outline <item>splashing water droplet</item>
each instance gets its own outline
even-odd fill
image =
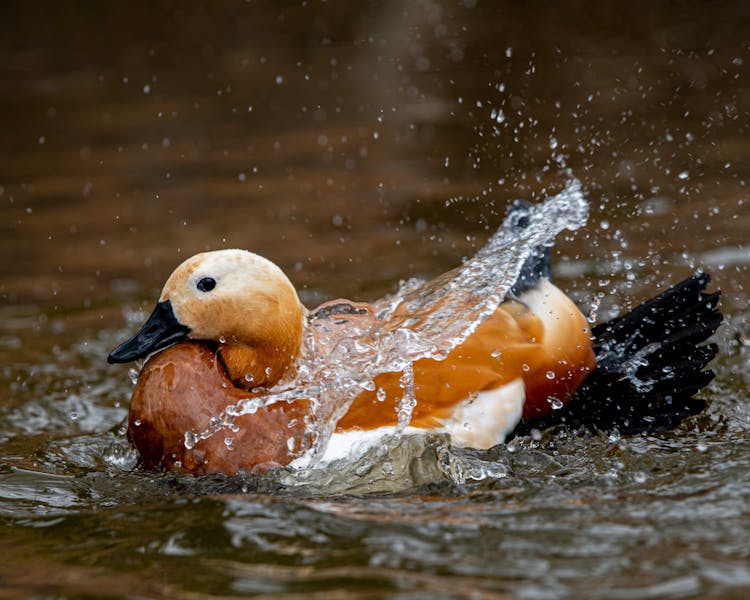
[[[597,319],[599,307],[602,299],[602,295],[597,295],[592,299],[591,303],[591,307],[587,316],[587,320],[590,324],[594,324]]]
[[[548,380],[554,380],[556,376],[555,372],[550,370],[551,371],[547,371],[545,375]]]
[[[186,432],[184,435],[184,445],[186,449],[191,450],[195,447],[199,439],[198,435],[193,432]]]
[[[398,403],[396,407],[398,418],[398,430],[403,431],[410,423],[413,411],[416,406],[417,402],[414,391],[414,373],[413,366],[411,363],[404,366],[403,374],[400,380],[400,385],[404,390],[402,399]]]

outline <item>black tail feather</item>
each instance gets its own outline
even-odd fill
[[[714,378],[714,373],[704,367],[717,355],[718,347],[714,344],[700,345],[716,331],[723,319],[718,309],[719,293],[706,293],[705,289],[710,280],[709,274],[699,273],[679,283],[625,315],[599,325],[593,329],[597,366],[573,398],[564,408],[543,419],[522,421],[513,433],[521,436],[533,428],[540,429],[561,424],[601,431],[617,430],[626,434],[661,431],[674,428],[682,419],[700,412],[705,408],[705,400],[692,397]]]

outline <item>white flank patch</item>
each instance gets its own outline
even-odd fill
[[[504,442],[506,437],[515,427],[521,419],[525,396],[525,389],[522,378],[519,378],[503,386],[490,390],[480,392],[459,404],[454,410],[450,419],[442,421],[444,428],[451,436],[452,442],[459,446],[481,449],[485,449]]]
[[[523,380],[519,378],[508,384],[495,389],[478,393],[458,405],[450,418],[442,421],[442,427],[430,428],[406,427],[400,435],[424,435],[430,433],[449,433],[454,444],[460,446],[481,449],[485,449],[504,442],[507,435],[515,428],[521,417],[525,397]],[[352,461],[357,459],[370,449],[384,442],[387,437],[395,434],[397,429],[394,425],[367,430],[355,430],[334,433],[329,441],[319,465],[324,466],[334,461],[344,459]],[[306,454],[292,462],[290,466],[294,468],[307,468],[310,463],[310,456]]]

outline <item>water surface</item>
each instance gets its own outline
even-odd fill
[[[0,9],[0,227],[0,528],[0,595],[12,597],[212,597],[269,594],[378,597],[661,598],[744,598],[750,589],[748,346],[749,117],[750,13],[743,3],[567,3],[553,10],[546,3],[418,2],[369,3],[131,3],[121,6],[4,4]],[[106,354],[147,316],[168,273],[187,256],[206,249],[241,247],[266,255],[288,272],[308,306],[339,296],[371,301],[395,290],[404,278],[442,274],[482,247],[514,198],[542,199],[560,190],[570,173],[581,180],[592,207],[588,227],[559,237],[554,258],[554,277],[583,307],[607,319],[700,267],[712,272],[727,314],[706,413],[668,434],[625,438],[553,432],[481,454],[452,452],[441,437],[396,449],[388,473],[382,460],[367,468],[304,478],[192,479],[133,470],[122,428],[132,387],[126,368],[106,366]]]

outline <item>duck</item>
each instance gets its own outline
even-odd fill
[[[324,411],[332,425],[321,451],[312,426],[327,400],[299,390],[292,401],[263,402],[277,389],[293,387],[323,339],[364,331],[372,338],[383,319],[374,305],[334,299],[310,311],[303,305],[291,281],[275,263],[247,250],[229,249],[204,252],[188,258],[168,277],[154,310],[137,333],[109,353],[108,363],[123,363],[145,359],[129,404],[128,435],[145,469],[189,473],[193,475],[259,473],[280,467],[301,465],[314,448],[324,463],[342,459],[395,433],[445,433],[458,446],[485,450],[534,429],[562,424],[637,432],[670,427],[703,409],[704,403],[694,395],[711,381],[714,372],[704,369],[717,352],[716,344],[702,344],[721,324],[717,293],[704,292],[710,278],[699,272],[625,315],[593,328],[581,310],[550,278],[550,247],[538,246],[528,255],[501,303],[445,354],[404,361],[400,369],[380,372],[343,398],[340,393]],[[413,319],[408,302],[397,302],[386,321],[402,325]],[[512,210],[517,226],[524,227],[525,205]],[[217,426],[218,415],[232,414],[230,426]],[[256,400],[250,411],[235,408]],[[450,279],[450,273],[437,279],[440,284]],[[412,401],[404,418],[406,396]]]

